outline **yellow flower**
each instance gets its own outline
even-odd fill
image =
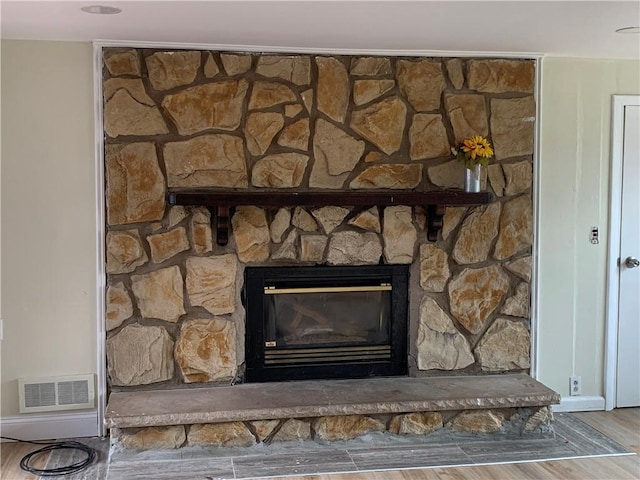
[[[465,153],[469,154],[472,160],[474,160],[478,157],[489,158],[493,155],[493,151],[489,143],[486,139],[481,136],[477,135],[463,141],[462,149]]]

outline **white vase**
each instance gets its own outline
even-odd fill
[[[482,168],[480,164],[477,164],[471,168],[465,168],[464,192],[481,192],[481,168]]]

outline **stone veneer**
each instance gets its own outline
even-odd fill
[[[104,109],[106,186],[107,356],[109,383],[115,389],[217,382],[224,384],[243,381],[245,312],[239,299],[245,265],[349,264],[411,264],[410,301],[410,370],[412,375],[475,374],[528,371],[530,360],[530,300],[532,221],[531,187],[535,113],[533,60],[249,54],[225,52],[104,48]],[[447,207],[441,236],[434,244],[426,241],[424,208],[405,206],[358,208],[340,205],[309,209],[298,207],[275,209],[250,204],[234,210],[229,244],[221,248],[213,240],[208,209],[201,207],[169,207],[166,202],[167,187],[215,187],[221,189],[353,190],[394,188],[427,191],[462,187],[463,167],[450,157],[450,145],[473,134],[489,136],[497,154],[487,170],[486,188],[496,193],[497,202],[480,207]],[[247,426],[236,425],[237,437],[253,442],[282,435],[325,435],[332,420],[306,422],[292,418],[284,423]],[[213,426],[192,426],[188,430],[156,432],[170,443],[210,443],[221,436]],[[392,431],[433,424],[433,417],[390,420]]]

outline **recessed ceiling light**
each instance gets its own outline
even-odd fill
[[[632,27],[627,27],[621,28],[616,30],[616,33],[625,34],[636,34],[640,33],[640,27],[636,26],[630,26]]]
[[[104,15],[111,15],[120,13],[123,11],[119,8],[110,6],[100,5],[92,5],[90,6],[81,7],[81,10],[86,13]]]

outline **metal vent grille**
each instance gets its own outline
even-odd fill
[[[24,389],[25,399],[25,406],[29,408],[33,407],[52,406],[56,404],[55,383],[50,382],[48,383],[44,383],[26,384]]]
[[[93,408],[95,403],[94,392],[94,375],[80,375],[74,376],[39,378],[19,378],[19,394],[20,412],[24,413]]]

